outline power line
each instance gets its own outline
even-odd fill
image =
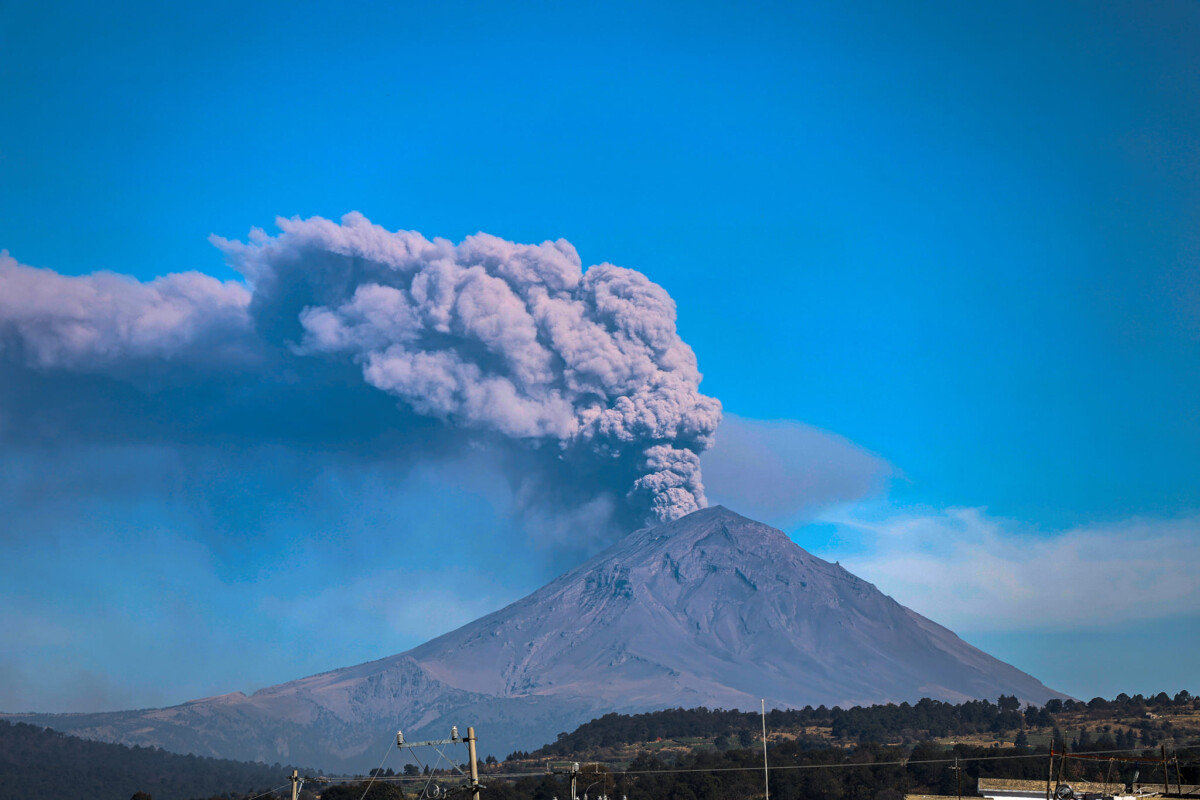
[[[290,784],[290,780],[288,784],[283,784],[279,786],[269,790],[250,799],[251,800],[258,800],[262,798],[272,794],[285,788]]]
[[[392,747],[390,740],[388,746],[388,747],[384,754],[379,766],[375,771],[376,773],[382,771],[383,765],[386,761],[391,751]],[[374,772],[371,779],[371,780],[366,787],[360,800],[364,800],[375,780]]]
[[[771,771],[860,768],[865,767],[898,766],[929,764],[952,764],[956,762],[973,762],[1046,758],[1046,753],[1022,754],[968,757],[964,756],[935,759],[904,759],[888,761],[854,762],[827,764],[786,764],[769,766]],[[748,772],[758,771],[762,767],[754,766],[678,768],[647,770],[610,770],[612,775],[641,775],[703,773]],[[487,776],[494,779],[506,779],[530,777],[540,777],[562,774],[543,770],[535,772],[505,773],[491,773]],[[1100,755],[1143,752],[1141,747],[1115,750],[1089,751],[1090,755]],[[375,779],[382,781],[407,781],[424,780],[426,776],[395,775]],[[365,780],[368,776],[352,776],[338,779],[337,783]],[[1194,762],[1183,762],[1189,766]]]

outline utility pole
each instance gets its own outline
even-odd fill
[[[298,770],[294,769],[290,778],[292,787],[291,794],[292,800],[298,800],[300,786],[302,782],[299,777]]]
[[[957,790],[958,800],[961,800],[962,796],[961,787],[961,769],[959,765],[958,757],[956,755],[954,766],[949,768],[956,773]]]
[[[1165,743],[1161,745],[1161,760],[1163,773],[1164,787],[1164,795],[1169,794],[1169,774],[1168,770]]]
[[[468,727],[466,739],[459,737],[457,726],[452,726],[450,738],[446,739],[411,742],[405,742],[402,731],[397,731],[396,738],[398,750],[405,747],[432,746],[444,744],[454,744],[465,741],[468,747],[468,756],[470,763],[470,788],[472,800],[478,800],[481,788],[478,776],[478,767],[475,732],[473,727]]]
[[[472,800],[479,800],[480,787],[478,776],[478,765],[476,751],[476,739],[473,727],[468,727],[467,734],[467,739],[468,751],[470,762],[470,769],[471,783],[470,787]]]
[[[1049,762],[1046,786],[1046,800],[1051,800],[1051,785],[1053,777],[1054,756],[1053,743],[1052,739],[1049,758]]]
[[[763,742],[764,770],[764,800],[769,800],[769,778],[767,756],[767,741],[765,717],[765,699],[761,699]]]
[[[577,779],[579,772],[580,766],[578,762],[573,762],[573,767],[571,773],[571,785],[570,800],[577,800]]]

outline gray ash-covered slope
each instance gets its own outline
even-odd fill
[[[264,689],[248,697],[238,693],[156,710],[76,715],[36,715],[31,721],[87,737],[230,758],[295,761],[336,769],[362,769],[376,765],[392,730],[400,726],[411,738],[445,734],[451,724],[476,726],[485,754],[530,749],[600,714],[698,706],[754,709],[764,697],[769,707],[869,704],[931,697],[951,701],[1011,694],[1034,703],[1061,696],[1032,677],[965,643],[951,632],[904,607],[845,570],[804,552],[781,532],[715,506],[657,527],[642,529],[520,601],[400,655]]]
[[[672,523],[639,531],[524,599],[409,652],[436,680],[504,697],[532,694],[596,698],[612,709],[700,705],[752,708],[763,698],[775,706],[856,705],[930,697],[953,701],[1010,694],[1039,703],[1057,695],[1032,677],[963,642],[957,635],[904,607],[844,569],[807,553],[779,531],[718,506],[694,513]]]

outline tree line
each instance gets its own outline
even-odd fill
[[[1022,705],[1015,696],[1001,695],[996,701],[974,700],[956,704],[926,698],[917,702],[847,708],[819,706],[792,710],[773,710],[767,713],[767,726],[775,731],[815,727],[826,728],[834,739],[845,742],[870,743],[906,742],[989,733],[1054,728],[1060,714],[1073,714],[1096,719],[1112,716],[1142,716],[1152,712],[1168,713],[1172,709],[1196,707],[1197,700],[1184,690],[1171,697],[1164,692],[1150,698],[1121,694],[1111,701],[1098,697],[1088,701],[1051,699],[1044,706]],[[631,715],[611,713],[557,736],[557,740],[531,752],[515,751],[506,760],[560,756],[623,744],[698,737],[716,739],[719,749],[748,746],[747,738],[753,738],[761,723],[758,713],[704,708],[681,708]],[[1153,745],[1163,737],[1163,724],[1144,720],[1137,725],[1142,733],[1132,742],[1124,730],[1115,746]]]
[[[94,800],[128,800],[139,792],[156,800],[187,800],[191,798],[225,797],[257,794],[280,785],[293,768],[278,764],[268,765],[169,753],[157,748],[131,747],[82,739],[37,726],[0,720],[0,796],[17,800],[61,800],[84,797]]]

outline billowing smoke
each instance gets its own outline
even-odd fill
[[[640,497],[655,519],[673,519],[705,505],[697,454],[709,446],[720,419],[720,403],[699,393],[700,375],[693,352],[676,333],[674,303],[664,290],[638,272],[603,263],[583,271],[578,254],[567,241],[525,246],[480,233],[457,245],[406,231],[390,232],[352,213],[340,225],[323,219],[281,220],[279,237],[256,234],[249,245],[217,240],[231,261],[256,287],[251,309],[273,335],[290,338],[298,353],[346,356],[361,366],[365,382],[396,397],[413,410],[455,426],[488,432],[575,457],[582,448],[596,459],[633,461],[637,473],[627,490],[634,502]]]
[[[665,291],[638,272],[603,263],[584,270],[575,249],[564,240],[524,246],[481,233],[457,244],[407,231],[389,232],[355,213],[336,223],[322,218],[281,220],[277,237],[253,230],[248,244],[213,238],[248,284],[220,281],[195,273],[174,274],[145,283],[107,273],[69,278],[0,258],[0,355],[34,373],[98,373],[119,379],[173,367],[177,378],[223,384],[221,400],[236,410],[275,402],[280,419],[305,404],[305,392],[335,401],[343,389],[363,404],[362,390],[393,398],[393,414],[383,423],[411,460],[452,440],[500,454],[526,516],[547,528],[669,520],[706,505],[698,455],[711,445],[721,414],[719,402],[700,393],[696,357],[676,332],[674,303]],[[327,403],[328,419],[307,413],[307,427],[347,430],[342,408]],[[343,370],[351,366],[361,375],[360,390],[348,385]],[[175,392],[168,402],[191,402],[196,393]],[[264,397],[263,386],[280,388],[277,397]],[[169,417],[185,421],[197,415],[191,410]],[[213,396],[200,392],[211,409]]]
[[[246,346],[251,327],[247,311],[251,295],[246,287],[236,282],[223,282],[196,272],[175,273],[144,284],[126,276],[106,272],[80,277],[63,276],[51,271],[21,265],[5,251],[0,251],[0,351],[14,351],[26,363],[44,369],[60,368],[79,371],[121,370],[123,366],[146,361],[170,362],[177,359],[238,360],[247,356]]]

